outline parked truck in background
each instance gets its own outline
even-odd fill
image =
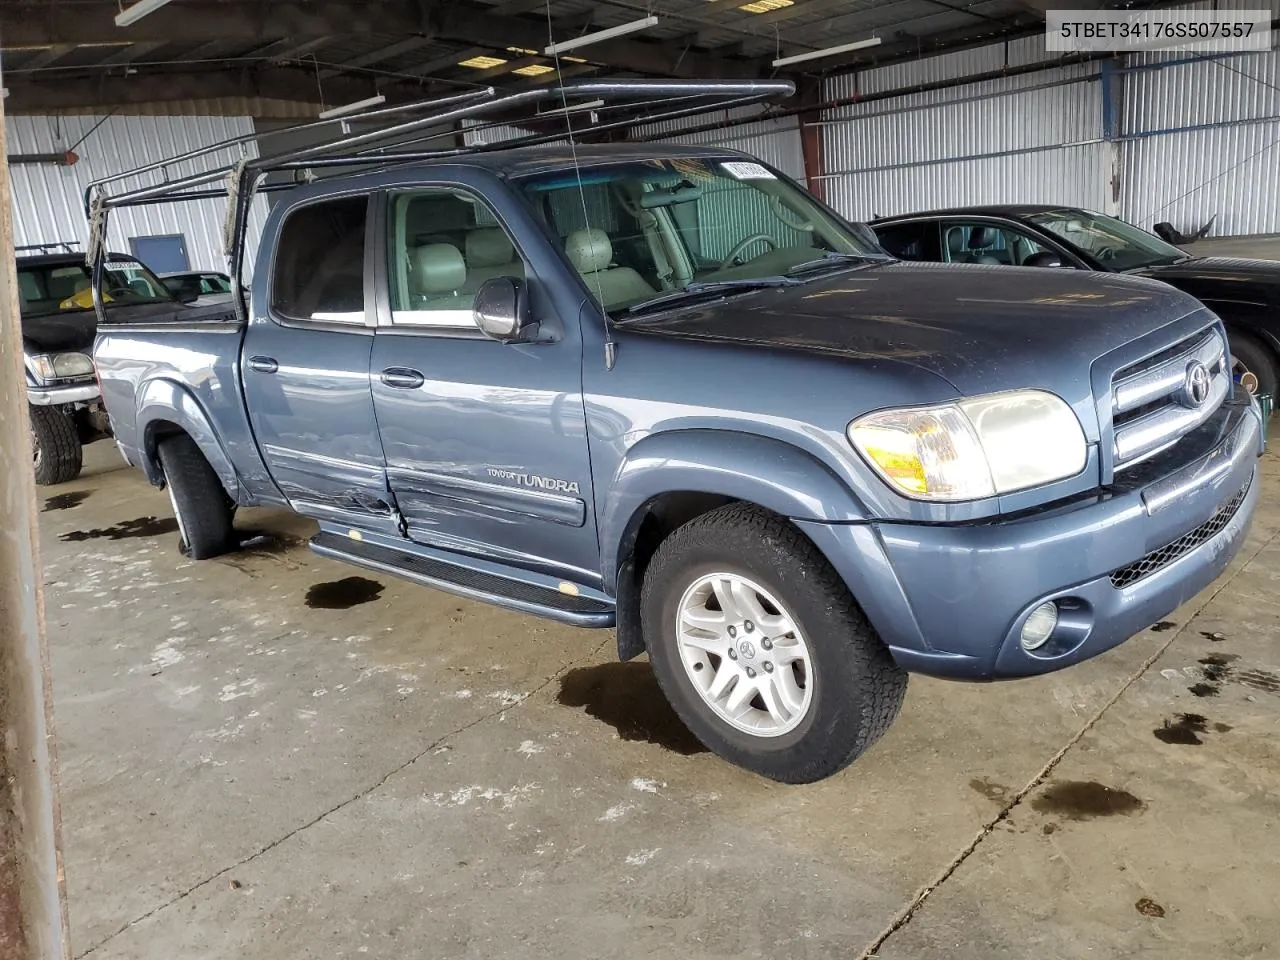
[[[803,783],[835,773],[868,748],[895,719],[911,671],[964,680],[1022,677],[1060,669],[1107,650],[1166,615],[1221,573],[1243,541],[1258,497],[1257,462],[1263,446],[1258,406],[1233,387],[1223,324],[1193,298],[1152,280],[1049,270],[1012,271],[892,261],[823,204],[756,158],[722,149],[642,144],[496,151],[321,180],[279,194],[262,236],[247,317],[160,324],[110,321],[99,329],[95,357],[120,450],[172,499],[185,551],[200,559],[234,548],[234,506],[284,505],[319,522],[316,552],[379,572],[585,627],[616,627],[621,658],[646,653],[676,712],[701,741],[728,760],[778,780]]]

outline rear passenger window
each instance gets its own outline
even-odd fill
[[[364,253],[368,197],[361,196],[321,202],[301,207],[288,215],[282,227],[275,254],[271,296],[272,310],[291,319],[358,324],[365,323],[364,296]]]
[[[908,223],[874,227],[875,231],[882,247],[896,258],[903,260],[919,261],[929,259],[926,250],[926,223]]]
[[[460,191],[436,189],[395,195],[390,206],[389,269],[390,298],[393,324],[465,329],[474,328],[473,305],[476,291],[485,280],[500,277],[525,278],[525,266],[514,244],[492,210],[477,197]]]

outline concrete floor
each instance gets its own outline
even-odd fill
[[[81,480],[53,491],[42,519],[61,782],[65,863],[76,957],[170,960],[208,958],[714,957],[967,958],[1274,958],[1280,948],[1280,648],[1280,465],[1268,455],[1263,503],[1245,549],[1222,579],[1155,629],[1091,662],[1046,678],[982,687],[913,678],[902,716],[882,742],[841,776],[809,787],[784,787],[748,775],[701,751],[664,705],[646,664],[612,662],[613,633],[575,630],[353,570],[308,553],[308,524],[284,513],[246,512],[238,524],[267,532],[258,546],[220,560],[192,564],[179,555],[167,500],[99,443]]]

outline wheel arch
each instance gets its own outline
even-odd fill
[[[139,391],[137,426],[142,442],[142,467],[150,482],[161,487],[165,481],[158,455],[158,445],[164,438],[178,434],[189,435],[214,470],[227,493],[234,499],[238,499],[240,490],[238,476],[207,415],[194,396],[181,385],[169,380],[156,379],[149,382]]]
[[[778,440],[748,434],[708,430],[685,430],[655,435],[637,443],[619,466],[601,508],[599,525],[605,589],[613,588],[617,604],[618,657],[625,661],[645,651],[639,620],[639,590],[647,564],[660,543],[676,529],[697,517],[732,502],[748,503],[786,518],[849,522],[865,518],[863,508],[847,485],[810,453]]]

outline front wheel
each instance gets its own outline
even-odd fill
[[[656,677],[678,715],[703,744],[733,763],[776,780],[792,783],[812,782],[837,773],[869,748],[890,726],[904,698],[908,678],[875,633],[842,580],[813,544],[787,520],[748,504],[733,504],[705,514],[677,530],[660,545],[645,574],[641,601],[644,632]]]
[[[54,485],[71,481],[81,474],[83,451],[77,427],[71,416],[57,406],[29,406],[33,464],[36,484],[41,485]]]

